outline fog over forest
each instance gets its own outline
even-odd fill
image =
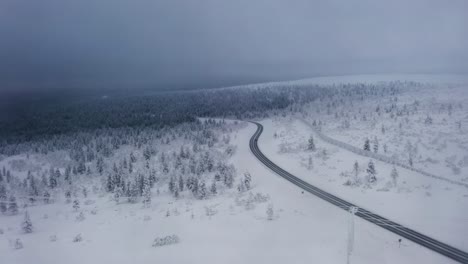
[[[286,80],[326,75],[381,73],[466,73],[468,68],[468,3],[462,0],[444,1],[437,0],[395,1],[309,1],[305,0],[239,1],[155,1],[93,0],[73,1],[51,0],[36,1],[22,0],[3,0],[0,4],[0,91],[43,89],[136,89],[178,89],[211,88],[258,82]]]

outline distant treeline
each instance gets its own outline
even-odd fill
[[[106,128],[139,127],[149,127],[157,129],[164,127],[192,121],[197,117],[222,117],[242,119],[248,119],[262,117],[271,110],[286,108],[294,104],[303,104],[314,100],[332,97],[337,94],[348,93],[354,95],[365,94],[395,93],[402,83],[387,83],[378,85],[356,84],[326,86],[318,85],[286,85],[277,84],[252,86],[254,87],[172,92],[164,92],[141,96],[116,96],[102,97],[52,105],[35,103],[34,107],[27,105],[14,107],[19,111],[11,118],[0,121],[0,147],[12,144],[39,139],[45,139],[54,135]],[[62,101],[68,100],[64,97]]]

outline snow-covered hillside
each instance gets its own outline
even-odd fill
[[[397,179],[392,178],[392,165],[355,154],[320,140],[309,126],[301,120],[293,117],[261,121],[265,131],[259,142],[260,149],[271,159],[285,169],[318,187],[335,195],[379,214],[394,221],[461,248],[468,248],[466,223],[468,206],[468,188],[424,176],[409,170],[397,168]],[[371,160],[376,171],[376,182],[368,183],[368,166]],[[316,150],[308,150],[308,141],[312,135]]]
[[[34,231],[25,235],[21,228],[23,214],[12,216],[1,216],[0,252],[3,263],[99,263],[107,262],[120,263],[136,262],[141,263],[280,263],[288,262],[308,263],[312,260],[321,263],[344,263],[346,259],[347,233],[349,214],[289,184],[255,160],[248,147],[248,142],[255,129],[253,124],[233,130],[229,135],[237,149],[234,155],[229,159],[240,174],[248,171],[252,177],[251,190],[240,193],[236,190],[227,191],[221,195],[202,200],[175,198],[166,190],[155,194],[149,207],[144,208],[142,203],[117,205],[109,196],[91,196],[82,200],[78,209],[73,209],[73,204],[62,201],[53,204],[32,206],[20,210],[29,212]],[[351,260],[356,263],[412,263],[421,261],[425,263],[452,263],[448,259],[408,241],[404,241],[399,245],[397,236],[362,220],[355,219],[355,248]],[[178,238],[177,243],[163,246],[153,246],[155,238],[162,238],[173,235]],[[20,239],[23,249],[14,249],[16,239]],[[76,239],[79,234],[82,240]],[[267,212],[272,208],[272,213]]]
[[[93,106],[91,111],[73,109],[66,113],[54,112],[53,116],[37,115],[39,125],[35,129],[46,132],[36,137],[13,137],[0,141],[0,253],[2,263],[129,263],[285,263],[342,263],[346,261],[349,242],[350,214],[296,187],[266,167],[250,152],[249,141],[257,128],[247,120],[256,120],[265,127],[258,143],[262,152],[279,166],[306,181],[341,198],[459,249],[468,251],[468,174],[468,90],[463,78],[424,76],[348,76],[262,84],[207,91],[193,91],[167,95],[157,99],[139,98],[121,105],[119,100],[104,106],[110,99]],[[355,237],[351,263],[453,263],[450,259],[359,218],[354,218]],[[108,121],[110,109],[120,109]],[[155,104],[164,101],[172,107]],[[47,134],[49,130],[67,132]],[[102,128],[99,120],[107,120]],[[74,121],[83,123],[69,127]],[[17,131],[14,125],[9,132]]]

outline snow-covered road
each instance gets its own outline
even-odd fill
[[[318,188],[300,179],[284,170],[267,158],[260,150],[258,146],[258,140],[261,135],[264,127],[259,123],[253,122],[257,126],[257,130],[250,140],[250,148],[253,154],[266,166],[274,172],[300,188],[344,210],[351,210],[356,207],[356,215],[370,222],[421,245],[461,263],[468,263],[468,253],[462,251],[444,243],[431,238],[380,216],[350,203]]]

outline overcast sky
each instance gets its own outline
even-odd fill
[[[0,89],[32,89],[45,88],[102,87],[117,86],[126,87],[151,86],[157,88],[194,88],[230,85],[239,83],[291,79],[324,75],[337,75],[363,73],[468,73],[468,1],[464,0],[373,0],[365,1],[263,0],[166,0],[0,0]]]

